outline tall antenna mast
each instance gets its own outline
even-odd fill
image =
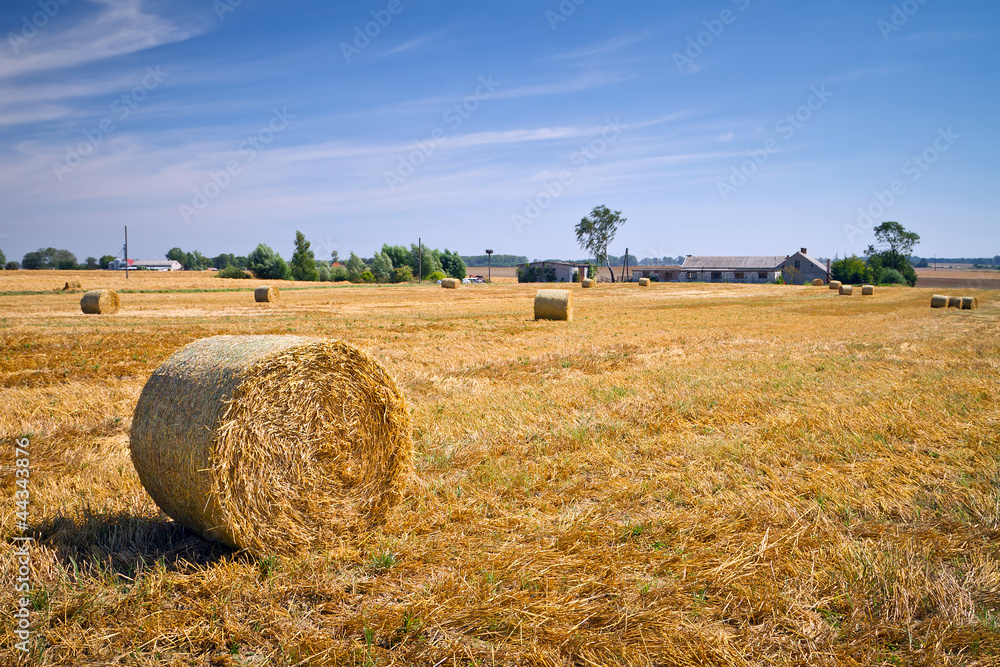
[[[128,259],[128,254],[127,243],[128,245],[127,236],[127,226],[125,226],[125,243],[124,247],[125,267],[125,271],[126,279],[128,279],[128,272],[129,268]]]

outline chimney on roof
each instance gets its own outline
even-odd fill
[[[809,253],[807,253],[807,248],[804,247],[800,249],[801,254],[805,255]]]

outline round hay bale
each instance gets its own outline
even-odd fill
[[[822,279],[818,278],[813,280],[812,285],[815,286],[824,286],[826,282]]]
[[[134,411],[130,445],[132,459],[143,485],[165,514],[205,537],[259,553],[291,551],[347,533],[363,531],[380,523],[399,500],[412,459],[411,424],[406,402],[392,377],[369,355],[343,342],[290,336],[217,336],[193,342],[172,355],[147,381]]]
[[[584,279],[583,278],[582,284],[581,282],[583,288],[590,288],[594,287],[595,282],[593,279],[588,278]]]
[[[853,285],[841,285],[839,288],[839,295],[845,295],[849,296],[853,295]]]
[[[931,301],[931,308],[944,308],[948,305],[949,297],[942,295],[933,295]]]
[[[534,302],[534,315],[536,320],[543,319],[566,321],[572,321],[573,317],[572,292],[566,290],[544,289],[537,292]]]
[[[950,296],[948,299],[948,308],[961,309],[962,301],[962,297]]]
[[[447,289],[456,289],[460,286],[461,282],[460,280],[453,278],[446,278],[441,280],[441,287]]]
[[[74,289],[82,289],[82,285],[81,285],[80,281],[74,280],[72,281],[66,281],[64,287],[63,285],[62,291],[68,291]]]
[[[88,314],[113,314],[117,312],[120,306],[120,299],[118,294],[114,290],[106,289],[99,289],[86,292],[81,299],[80,305],[83,313]]]
[[[644,277],[639,279],[638,283],[640,287],[647,287],[649,286],[651,282],[649,278]]]
[[[279,288],[271,286],[259,286],[255,289],[254,294],[255,302],[260,303],[267,303],[276,302],[280,295]]]
[[[862,285],[862,295],[866,295],[869,296],[874,295],[874,291],[875,289],[873,285]]]
[[[961,309],[966,310],[973,310],[978,309],[978,301],[976,297],[962,297],[961,302]]]
[[[839,290],[842,285],[842,283],[843,282],[834,280],[829,283],[829,288],[832,290]]]

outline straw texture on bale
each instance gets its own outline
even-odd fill
[[[176,521],[211,539],[258,553],[289,551],[376,526],[399,500],[412,459],[411,424],[406,402],[392,377],[369,355],[343,342],[290,336],[216,336],[191,343],[170,357],[147,381],[134,411],[131,432],[131,456],[142,483],[159,507]]]
[[[875,289],[873,285],[862,285],[862,295],[874,295],[874,291]]]
[[[961,309],[962,301],[962,297],[950,296],[948,299],[948,308],[952,308]]]
[[[943,308],[948,305],[949,297],[944,295],[933,295],[931,301],[931,308]]]
[[[73,289],[82,289],[82,284],[78,281],[66,281],[64,286],[61,290],[66,291]]]
[[[813,280],[812,285],[815,286],[821,286],[825,285],[825,281],[822,279],[818,278]]]
[[[585,278],[582,282],[582,287],[585,288],[591,288],[593,287],[595,282],[594,280],[589,278]]]
[[[853,295],[853,285],[841,285],[839,288],[839,294],[842,295],[849,295],[847,296]]]
[[[451,289],[457,289],[461,283],[458,279],[452,278],[446,278],[441,280],[441,284],[442,288]]]
[[[962,297],[961,302],[961,309],[968,310],[974,310],[978,308],[978,301],[976,297]]]
[[[113,314],[118,311],[120,304],[120,299],[118,294],[114,290],[106,289],[99,289],[86,292],[81,299],[80,305],[83,313],[88,314]]]
[[[640,287],[645,287],[649,286],[651,282],[649,278],[644,277],[639,279],[638,283]]]
[[[834,290],[839,290],[842,285],[842,283],[843,282],[834,280],[829,283],[829,289]]]
[[[277,287],[269,286],[258,286],[255,290],[254,294],[255,302],[264,303],[276,302],[280,296],[280,292]]]
[[[572,321],[573,315],[572,292],[566,290],[544,289],[537,292],[534,302],[534,313],[535,319],[544,319],[566,321]]]

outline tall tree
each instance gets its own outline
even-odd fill
[[[392,261],[387,254],[383,252],[374,254],[371,265],[371,270],[377,281],[381,283],[391,281],[394,266]]]
[[[361,273],[365,271],[366,267],[364,261],[352,251],[345,265],[347,272],[348,280],[352,282],[359,282]]]
[[[99,268],[103,269],[107,269],[109,265],[115,258],[110,255],[103,255],[99,260]]]
[[[248,267],[258,279],[287,280],[291,278],[291,271],[283,259],[268,246],[262,243],[257,246],[248,256]]]
[[[294,279],[300,281],[317,281],[319,277],[314,254],[310,247],[310,242],[308,242],[300,231],[296,231],[295,242],[295,249],[291,261],[291,272]]]
[[[445,249],[440,255],[440,259],[442,268],[446,275],[452,278],[463,279],[467,276],[466,264],[458,254]]]
[[[608,261],[608,247],[613,240],[618,229],[626,222],[628,218],[623,218],[620,211],[611,211],[608,207],[601,205],[594,208],[588,217],[584,217],[575,228],[577,241],[582,249],[586,250],[597,259],[598,265],[607,264],[613,282],[615,282],[614,273]]]
[[[6,265],[7,262],[6,257],[2,250],[0,250],[0,266]]]
[[[882,271],[889,269],[894,269],[898,271],[904,276],[911,287],[915,285],[917,278],[916,273],[910,261],[913,248],[919,241],[920,237],[917,233],[906,230],[900,223],[893,221],[885,221],[873,229],[877,243],[869,245],[866,251],[868,258],[868,265],[875,279],[879,279]]]

